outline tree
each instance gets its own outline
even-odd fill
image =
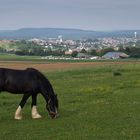
[[[131,53],[130,52],[130,57],[135,58],[140,58],[140,48],[138,48],[134,47],[130,49]]]
[[[91,55],[96,56],[97,54],[96,50],[92,49],[89,53]]]
[[[87,51],[83,48],[81,51],[81,53],[87,53]]]
[[[126,47],[125,50],[126,53],[129,54],[131,53],[131,51],[130,47]]]
[[[15,44],[17,47],[17,52],[16,50],[15,54],[22,55],[34,55],[41,56],[46,54],[46,52],[45,52],[43,47],[33,42],[27,42],[24,40],[20,41],[15,43]]]
[[[77,51],[73,51],[71,55],[72,57],[76,57],[78,53]]]

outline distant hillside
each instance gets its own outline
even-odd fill
[[[70,39],[75,39],[92,38],[105,37],[126,36],[133,36],[135,31],[137,31],[138,34],[140,34],[140,30],[130,30],[114,31],[108,32],[92,31],[88,30],[72,29],[54,28],[22,28],[24,29],[12,30],[0,31],[0,39],[22,39],[39,38],[45,39],[48,38],[56,38],[60,35],[64,36],[63,37],[63,38]]]

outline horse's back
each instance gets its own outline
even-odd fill
[[[0,68],[0,90],[3,91],[7,91],[12,93],[16,93],[23,92],[21,93],[30,92],[38,92],[39,90],[39,85],[40,87],[39,83],[37,70],[30,68],[29,68],[25,70],[19,70],[3,68]]]

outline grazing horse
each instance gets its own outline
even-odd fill
[[[31,95],[32,97],[32,105],[31,103],[32,110],[31,112],[33,120],[34,119],[41,118],[41,115],[38,113],[37,108],[37,97],[38,93],[41,93],[43,96],[46,102],[46,108],[48,111],[51,118],[56,118],[58,114],[57,109],[58,111],[58,102],[57,95],[55,94],[52,86],[48,79],[40,72],[37,70],[33,68],[28,68],[24,70],[17,70],[4,68],[0,68],[0,92],[2,91],[6,91],[15,94],[23,94],[22,100],[21,101],[15,113],[15,119],[19,119],[18,120],[22,119],[22,110],[27,100]]]

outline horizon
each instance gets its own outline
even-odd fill
[[[5,29],[1,30],[0,28],[0,31],[15,31],[23,29],[62,29],[66,30],[64,29],[68,30],[66,29],[71,30],[78,30],[87,31],[100,32],[109,32],[122,31],[139,31],[140,29],[121,29],[107,30],[93,30],[87,29],[75,28],[69,27],[67,28],[63,27],[65,28],[61,27],[22,27],[20,28],[9,29]]]

